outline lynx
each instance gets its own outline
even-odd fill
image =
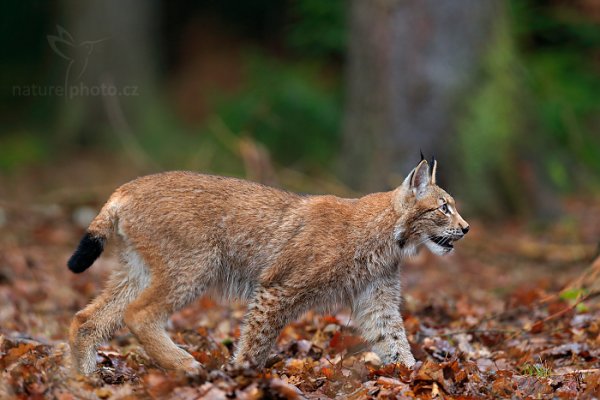
[[[203,294],[212,294],[227,299],[235,298],[247,301],[249,305],[233,360],[234,366],[262,367],[282,328],[311,308],[325,309],[349,305],[355,322],[364,338],[385,363],[401,363],[411,368],[415,362],[406,335],[400,310],[399,262],[424,246],[437,255],[451,253],[454,242],[466,234],[470,227],[458,213],[453,198],[436,184],[437,162],[422,160],[410,173],[399,187],[390,192],[370,194],[357,199],[348,199],[327,195],[300,195],[238,179],[184,172],[170,172],[142,177],[125,184],[116,190],[90,225],[68,264],[71,271],[81,274],[99,257],[107,240],[114,237],[121,260],[120,267],[114,270],[104,291],[91,304],[76,314],[70,328],[70,342],[75,368],[86,375],[96,370],[96,346],[125,324],[150,356],[163,368],[197,372],[203,367],[188,353],[173,343],[164,328],[169,316]]]

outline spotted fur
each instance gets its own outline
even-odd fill
[[[427,161],[423,160],[395,191],[367,195],[358,199],[345,199],[332,196],[302,196],[242,180],[184,172],[171,172],[139,178],[118,188],[89,227],[87,237],[95,238],[90,243],[104,242],[110,238],[116,242],[122,266],[114,271],[103,293],[75,316],[70,329],[70,343],[76,370],[86,374],[95,371],[96,346],[125,323],[149,355],[165,368],[195,371],[201,366],[192,356],[174,344],[164,329],[170,315],[204,293],[245,300],[250,304],[233,361],[237,365],[263,366],[282,327],[309,309],[351,306],[356,324],[385,362],[399,362],[411,367],[414,363],[400,313],[399,261],[425,245],[438,255],[452,251],[452,242],[463,236],[468,227],[458,213],[451,197],[435,184]]]

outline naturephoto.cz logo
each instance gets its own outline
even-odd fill
[[[81,81],[86,71],[91,56],[98,45],[108,40],[107,38],[77,42],[71,34],[61,26],[57,25],[57,35],[47,35],[47,40],[53,52],[66,61],[64,83],[60,85],[36,85],[12,86],[12,96],[51,96],[64,97],[71,99],[75,97],[96,96],[135,96],[139,95],[137,86],[126,86],[119,88],[113,84],[103,83],[96,85],[88,85]]]

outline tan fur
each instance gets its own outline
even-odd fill
[[[204,293],[247,300],[249,307],[234,359],[236,365],[263,365],[281,329],[308,309],[349,305],[363,335],[386,362],[401,362],[410,367],[415,363],[407,341],[400,312],[400,290],[398,266],[402,257],[414,253],[423,243],[439,255],[451,250],[433,242],[430,237],[445,237],[448,241],[460,239],[467,225],[457,212],[452,197],[432,183],[427,161],[422,161],[399,188],[391,192],[371,194],[358,199],[345,199],[332,196],[303,196],[237,179],[182,172],[172,172],[142,177],[119,187],[87,230],[101,239],[116,236],[123,266],[113,273],[104,292],[87,307],[76,315],[70,329],[70,342],[76,368],[84,374],[95,371],[96,346],[124,323],[136,337],[149,355],[163,367],[193,371],[200,366],[193,357],[172,343],[164,327],[170,315]],[[451,212],[447,215],[439,208],[445,201]]]

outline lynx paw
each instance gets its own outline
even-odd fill
[[[415,359],[412,355],[413,354],[408,354],[408,356],[400,357],[397,359],[397,363],[398,362],[409,368],[415,367],[414,366],[416,362]]]
[[[194,359],[190,359],[185,361],[181,364],[181,365],[180,369],[184,372],[189,375],[196,375],[204,372],[204,368],[203,365]]]
[[[380,358],[384,364],[399,363],[411,369],[416,363],[415,359],[409,349],[400,349],[388,354]]]
[[[93,349],[80,352],[72,352],[72,367],[74,372],[83,375],[90,375],[94,373],[97,369],[96,360],[96,351]]]

